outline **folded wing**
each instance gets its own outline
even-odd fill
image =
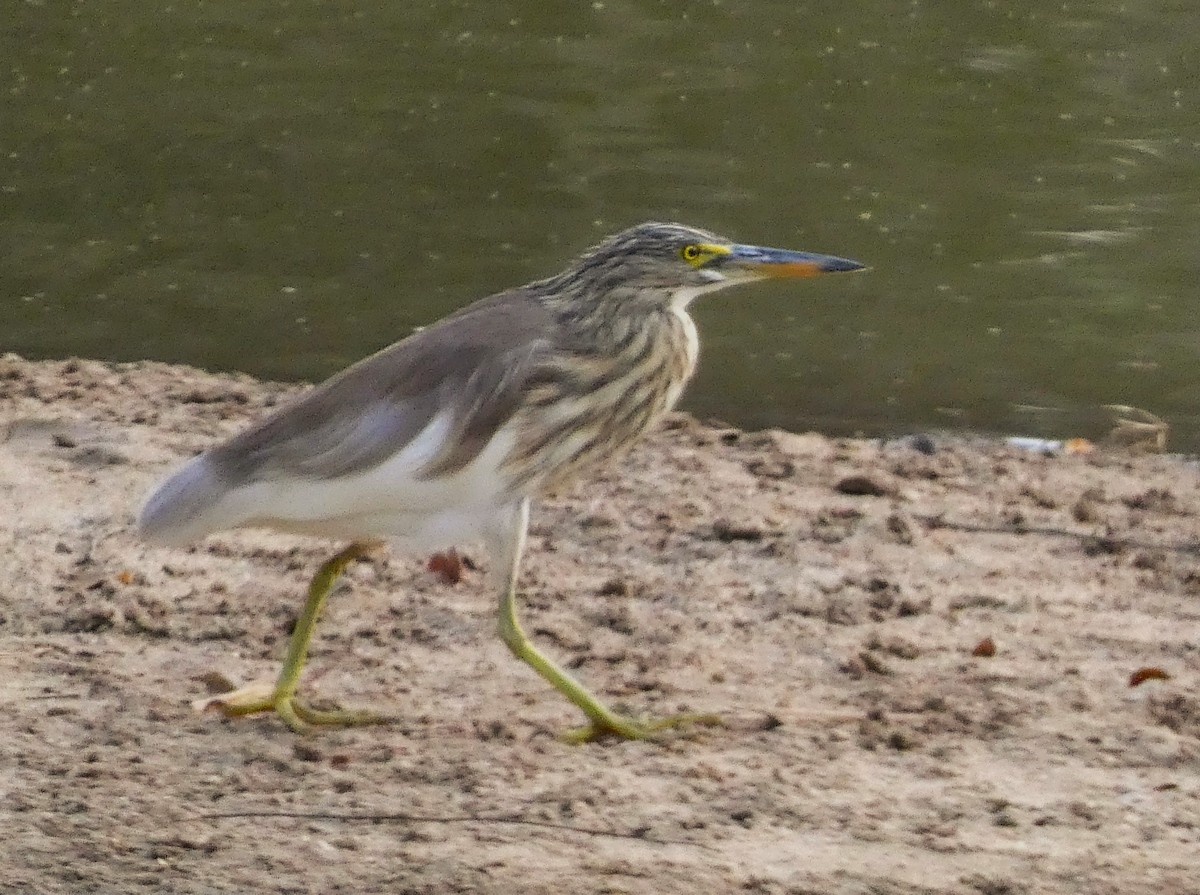
[[[402,504],[407,496],[417,504],[448,497],[437,485],[471,467],[521,406],[527,382],[549,349],[542,336],[550,329],[546,310],[521,289],[488,298],[350,367],[251,428],[189,462],[151,494],[141,514],[140,526],[146,539],[166,543],[184,543],[216,530],[248,524],[283,522],[298,513],[316,520],[323,513],[366,512]],[[338,488],[338,483],[370,483],[370,489]],[[384,468],[387,476],[370,475]]]

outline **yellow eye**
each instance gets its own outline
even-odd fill
[[[694,244],[690,244],[681,249],[681,256],[686,260],[690,262],[694,262],[699,259],[702,253],[700,248]]]

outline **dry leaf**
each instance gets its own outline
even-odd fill
[[[1112,413],[1114,425],[1108,436],[1109,443],[1137,452],[1153,452],[1162,453],[1165,449],[1170,429],[1170,425],[1153,413],[1127,405],[1105,405],[1105,409]]]

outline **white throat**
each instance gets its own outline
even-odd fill
[[[695,298],[703,294],[719,290],[735,284],[735,282],[716,272],[708,274],[713,278],[709,283],[693,286],[682,287],[674,292],[671,297],[670,306],[673,311],[680,312],[684,311]]]

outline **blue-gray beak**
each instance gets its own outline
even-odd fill
[[[728,247],[729,253],[718,258],[718,266],[729,266],[741,268],[763,277],[811,277],[826,273],[865,270],[866,266],[856,261],[829,255],[736,244]]]

